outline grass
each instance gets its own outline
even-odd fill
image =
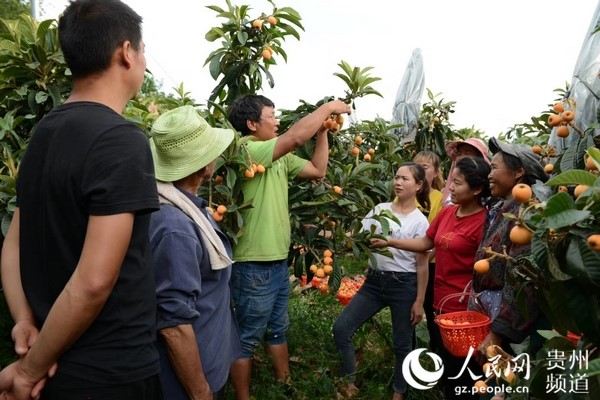
[[[275,381],[271,371],[270,361],[263,349],[259,350],[254,358],[251,385],[253,399],[260,400],[293,399],[297,400],[310,399],[336,399],[336,386],[343,382],[339,377],[339,357],[333,341],[332,326],[343,307],[332,294],[323,295],[317,290],[311,289],[303,291],[292,290],[289,306],[290,325],[288,339],[292,384],[284,385]],[[389,310],[384,309],[355,333],[354,340],[359,365],[356,378],[356,384],[360,391],[353,399],[390,399],[392,395],[394,356],[391,346],[392,340],[391,320]],[[366,267],[366,260],[356,259],[348,259],[343,262],[346,275],[353,275],[362,273]],[[442,399],[441,393],[437,388],[421,392],[410,389],[407,398],[413,400]],[[417,326],[417,347],[426,347],[429,336],[424,322]],[[233,399],[233,389],[227,386],[227,399]]]

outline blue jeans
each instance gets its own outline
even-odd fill
[[[405,393],[407,389],[407,384],[402,374],[402,363],[407,354],[411,351],[414,328],[411,324],[410,317],[411,308],[416,298],[417,288],[417,282],[416,273],[394,272],[384,272],[369,270],[364,284],[338,317],[333,326],[333,332],[335,344],[341,355],[340,375],[349,377],[353,383],[356,369],[355,351],[352,340],[352,336],[358,328],[385,307],[390,306],[393,332],[393,343],[395,355],[395,367],[393,389],[395,393]]]
[[[290,289],[289,282],[289,274],[287,260],[270,262],[235,262],[232,269],[231,282],[232,295],[242,348],[242,358],[250,358],[256,349],[264,339],[268,345],[286,344],[286,335],[289,325],[288,306]]]

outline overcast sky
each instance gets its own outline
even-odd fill
[[[263,92],[281,108],[295,108],[301,99],[314,103],[326,95],[344,96],[344,83],[332,73],[341,71],[337,65],[342,60],[359,67],[374,66],[371,75],[383,78],[372,85],[384,98],[370,96],[357,100],[357,118],[370,119],[379,116],[391,120],[393,105],[404,71],[414,49],[420,48],[423,56],[426,87],[449,101],[456,101],[455,113],[450,119],[456,128],[474,127],[494,136],[515,124],[525,122],[545,109],[558,96],[553,91],[571,81],[574,66],[597,5],[597,0],[581,0],[570,2],[555,0],[505,0],[501,2],[463,0],[435,0],[401,1],[377,0],[275,0],[277,7],[291,6],[300,13],[305,30],[300,41],[290,38],[284,46],[288,56],[288,64],[281,60],[271,70],[275,80],[275,89]],[[203,104],[216,84],[202,63],[217,44],[205,41],[204,36],[210,28],[222,24],[214,12],[205,7],[212,4],[226,8],[226,1],[172,0],[166,1],[126,0],[144,19],[144,38],[149,69],[163,82],[163,90],[168,91],[182,82],[195,100]],[[236,5],[251,4],[253,17],[273,9],[267,1],[231,0]],[[63,0],[45,0],[43,18],[56,17],[67,2]]]

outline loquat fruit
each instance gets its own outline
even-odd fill
[[[548,118],[548,125],[554,127],[560,125],[560,124],[563,120],[563,119],[560,115],[556,114],[551,114]]]
[[[270,25],[276,25],[278,21],[276,17],[272,16],[269,16],[267,20]]]
[[[553,172],[553,168],[554,168],[553,164],[549,164],[551,163],[544,165],[544,170],[547,174],[551,174]]]
[[[323,126],[326,129],[331,130],[333,126],[335,123],[336,122],[329,118],[324,121]]]
[[[333,186],[333,191],[338,194],[342,194],[342,188],[338,186]]]
[[[266,169],[263,165],[259,164],[257,164],[256,170],[257,170],[256,172],[260,174],[264,173],[266,170]]]
[[[342,125],[344,121],[344,117],[340,114],[337,114],[335,118],[335,122],[340,125]]]
[[[563,192],[568,193],[568,188],[565,186],[559,186],[558,188],[558,192]]]
[[[351,154],[355,156],[357,156],[360,152],[359,148],[355,147],[354,146],[351,150]]]
[[[371,148],[368,149],[368,154],[373,155],[375,154],[375,149]]]
[[[313,264],[312,264],[309,269],[311,273],[315,274],[316,273],[318,268],[317,265]]]
[[[509,235],[509,239],[515,244],[520,245],[526,245],[531,243],[532,237],[532,233],[529,229],[522,225],[515,225],[511,230]]]
[[[540,145],[535,145],[532,147],[532,151],[536,154],[541,154],[543,149],[542,148]]]
[[[363,158],[364,158],[364,160],[368,162],[369,161],[371,161],[371,155],[369,154],[365,154]]]
[[[562,119],[567,122],[568,122],[572,121],[575,117],[575,113],[571,110],[567,110],[562,113]]]
[[[570,132],[569,127],[566,125],[561,125],[556,128],[556,134],[558,137],[565,138],[569,136]]]
[[[251,169],[246,169],[244,172],[244,176],[249,179],[251,179],[255,176],[255,172]]]
[[[257,19],[252,22],[252,27],[255,29],[261,29],[263,24],[263,21],[261,19]]]
[[[216,222],[219,222],[223,220],[223,215],[218,213],[219,212],[214,212],[211,214],[213,218]]]
[[[328,275],[332,273],[333,271],[333,267],[330,265],[324,265],[323,269],[325,274]]]
[[[256,173],[258,169],[258,165],[256,163],[252,163],[251,166],[251,170],[255,173]]]
[[[331,265],[333,262],[333,258],[331,257],[324,257],[323,260],[323,264],[326,265]]]
[[[591,170],[597,170],[598,168],[592,157],[588,156],[585,163],[586,165],[586,169]]]
[[[323,256],[326,257],[331,257],[333,256],[333,252],[331,250],[327,249],[323,251]]]
[[[490,268],[490,264],[488,259],[482,259],[477,261],[474,265],[474,269],[476,273],[480,275],[484,274],[488,272]]]
[[[315,274],[318,278],[323,278],[325,277],[325,273],[323,269],[324,268],[318,268]]]
[[[512,191],[512,195],[514,199],[518,202],[522,204],[526,203],[531,200],[532,196],[533,196],[533,192],[530,186],[526,184],[521,183],[513,187]]]
[[[262,50],[262,55],[263,59],[268,60],[270,60],[272,56],[272,53],[266,48]]]
[[[564,110],[564,106],[562,102],[558,102],[553,105],[553,110],[557,113],[562,113]]]
[[[357,145],[361,145],[363,142],[363,138],[360,136],[356,136],[355,138],[355,142]]]
[[[224,180],[222,176],[220,175],[216,175],[214,179],[214,183],[218,185],[222,184]]]
[[[576,198],[580,196],[583,192],[589,188],[589,186],[581,184],[579,185],[577,185],[574,190],[574,195]]]
[[[479,380],[474,383],[474,389],[473,391],[474,393],[482,395],[487,393],[487,389],[488,385],[483,381],[481,380]]]
[[[587,243],[590,248],[595,251],[600,251],[600,234],[591,234],[587,239]]]
[[[216,210],[217,213],[222,215],[226,213],[228,209],[227,208],[225,205],[219,205]]]

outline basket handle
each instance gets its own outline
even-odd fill
[[[443,314],[443,307],[447,301],[453,298],[460,297],[459,303],[460,302],[462,302],[465,296],[477,298],[479,294],[480,293],[475,293],[469,290],[471,285],[472,285],[472,281],[469,281],[463,290],[463,292],[450,294],[443,297],[441,301],[440,302],[439,310],[439,314]]]

